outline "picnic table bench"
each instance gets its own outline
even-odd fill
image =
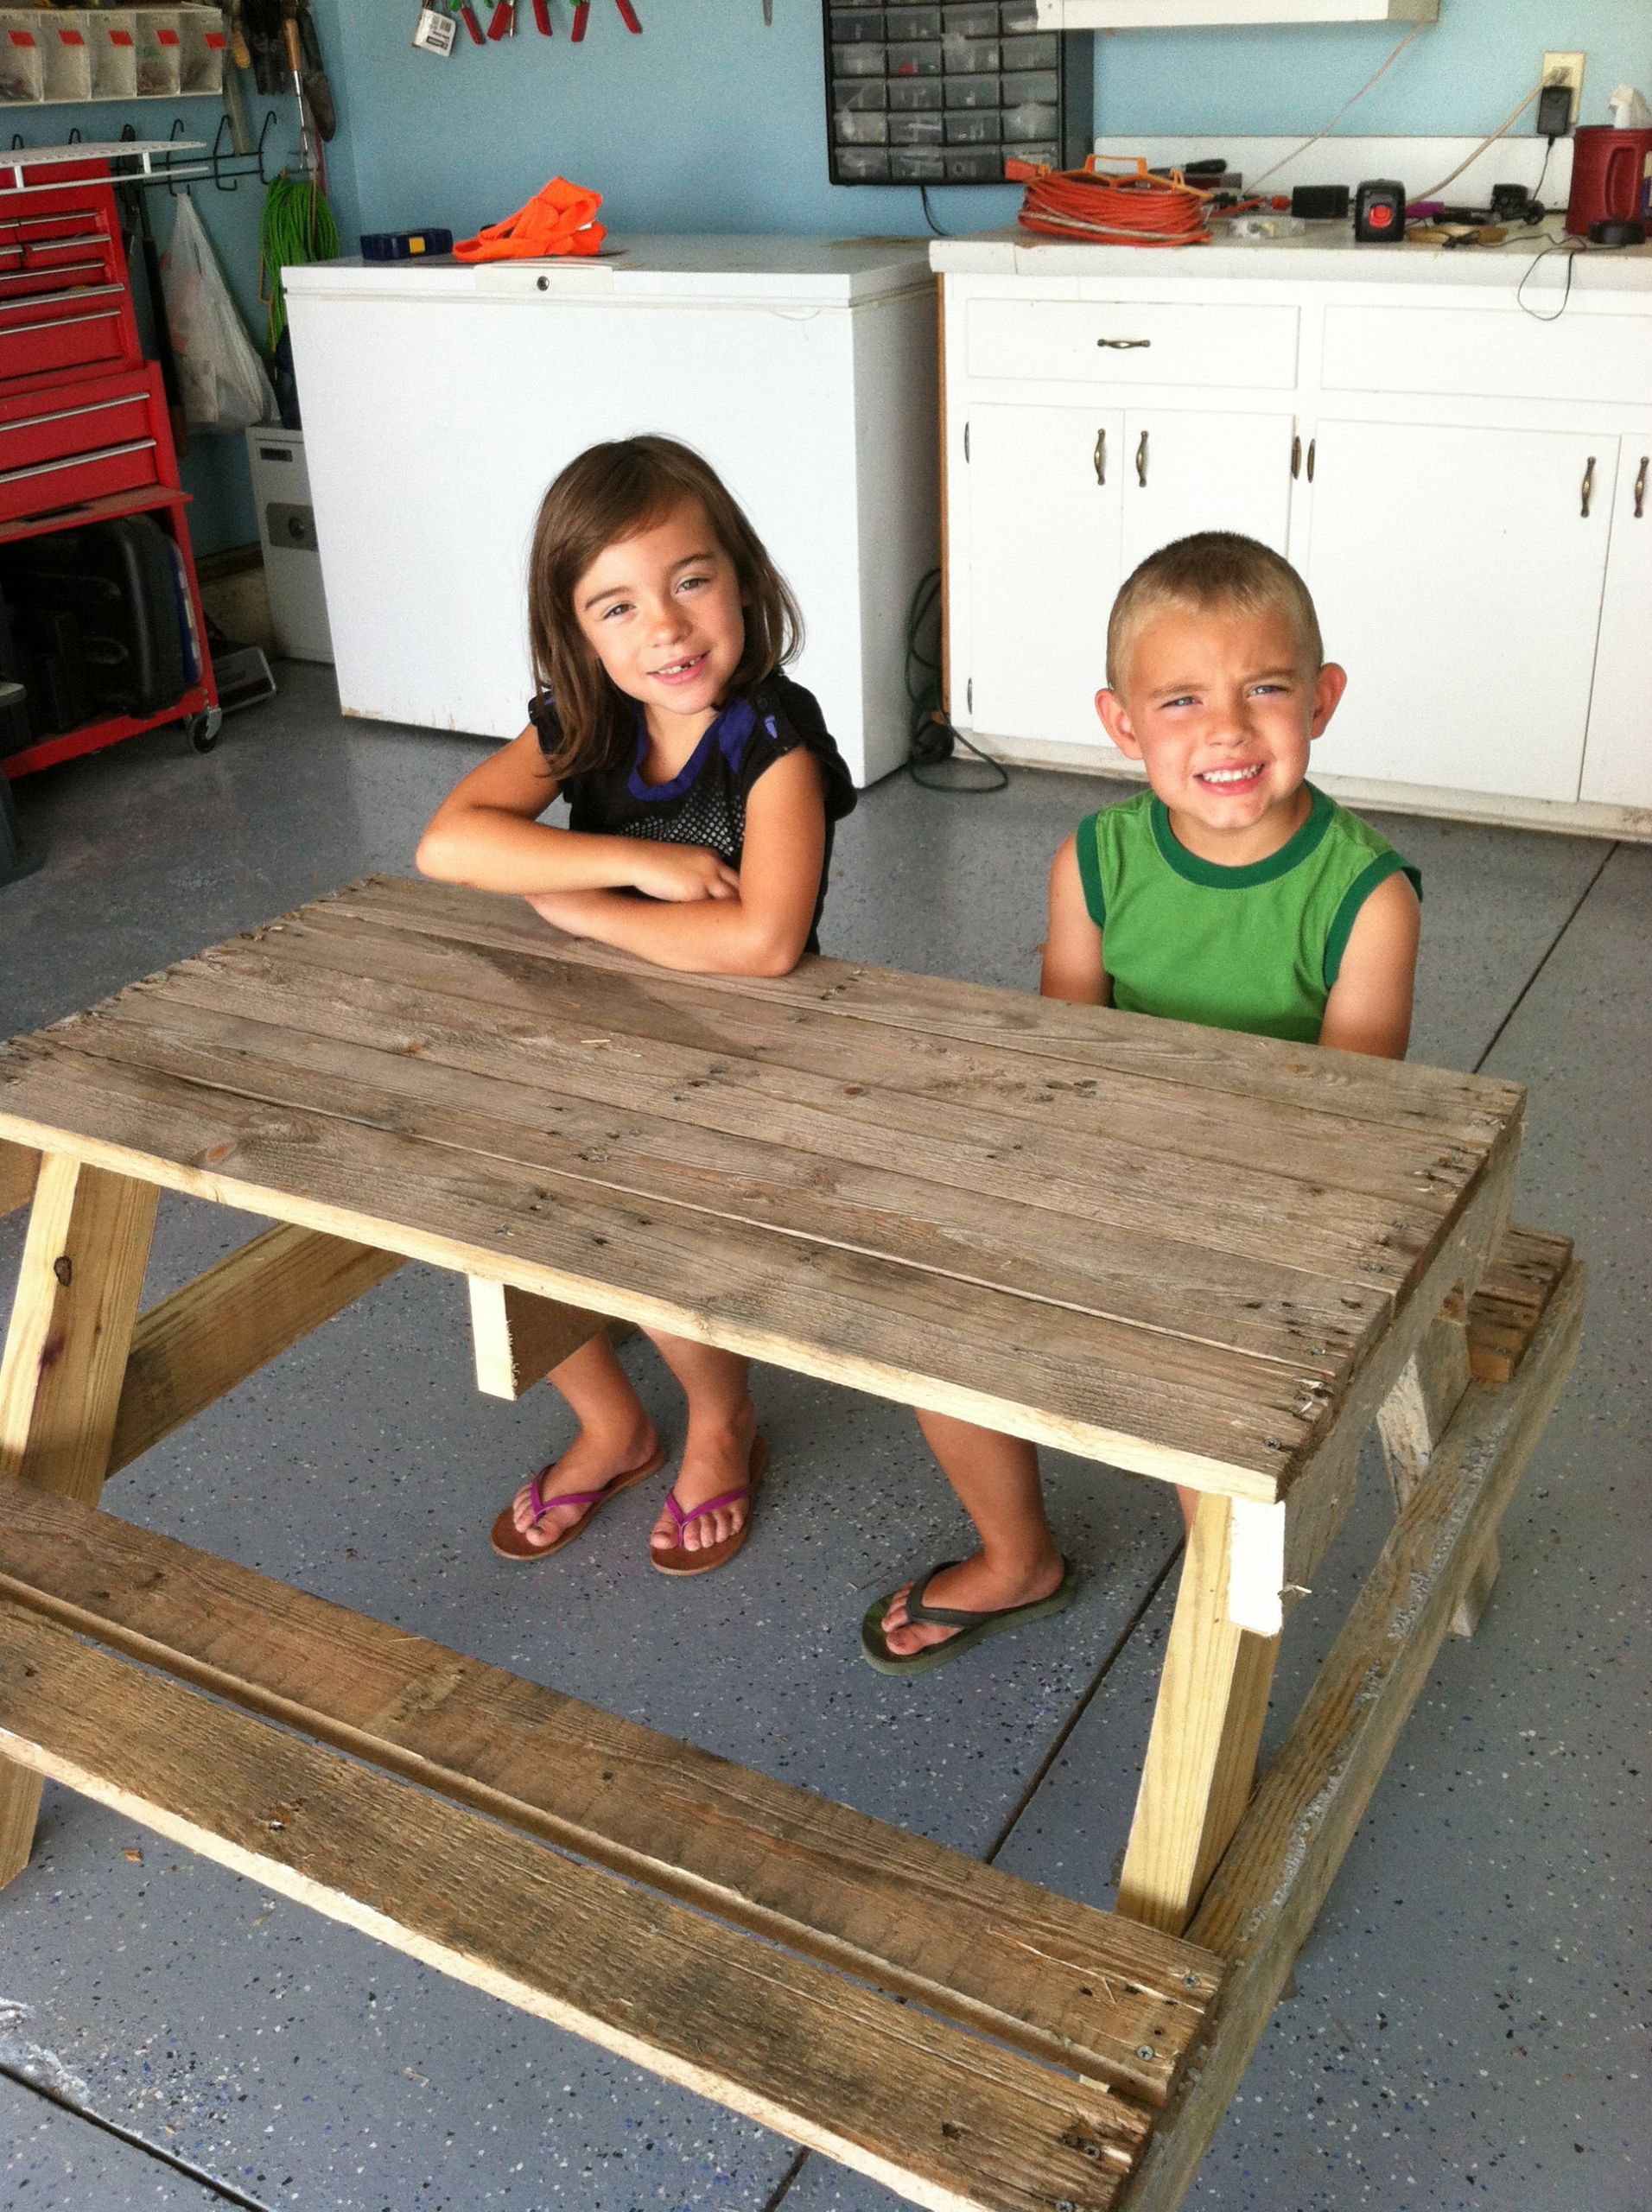
[[[0,1392],[0,1882],[27,1864],[42,1776],[866,2171],[919,2204],[991,2212],[1167,2212],[1182,2201],[1445,1637],[1471,1631],[1496,1574],[1496,1526],[1576,1353],[1584,1280],[1566,1239],[1509,1226],[1523,1094],[1511,1085],[813,958],[783,980],[677,976],[549,931],[515,901],[374,878],[135,985],[92,1010],[0,1048],[0,1211],[33,1202]],[[1099,1910],[96,1510],[104,1480],[411,1257],[467,1279],[480,1386],[512,1396],[600,1326],[651,1325],[1198,1491],[1115,1912]],[[1283,1624],[1346,1514],[1372,1422],[1382,1432],[1396,1518],[1299,1717],[1258,1783],[1257,1751]],[[266,1216],[275,1226],[148,1311],[139,1307],[161,1189]]]

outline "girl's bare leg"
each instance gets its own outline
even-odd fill
[[[541,1493],[548,1502],[564,1493],[588,1493],[647,1460],[659,1446],[657,1432],[606,1335],[598,1333],[552,1370],[547,1378],[569,1403],[581,1424],[576,1437],[541,1481]],[[512,1503],[512,1521],[531,1547],[542,1548],[588,1509],[581,1505],[555,1506],[536,1522],[529,1485],[522,1486]]]
[[[1052,1594],[1063,1581],[1064,1564],[1045,1514],[1036,1450],[1031,1444],[942,1414],[920,1411],[918,1420],[926,1439],[981,1536],[982,1548],[969,1558],[931,1580],[924,1602],[974,1612],[1032,1603]],[[891,1652],[903,1656],[948,1639],[958,1630],[929,1624],[908,1624],[905,1608],[911,1584],[895,1593],[883,1618],[884,1638]]]
[[[690,1517],[680,1535],[675,1522],[664,1508],[651,1535],[651,1547],[664,1550],[677,1545],[692,1552],[734,1535],[748,1516],[749,1500],[696,1516],[693,1507],[747,1484],[757,1420],[748,1389],[749,1360],[717,1348],[651,1331],[649,1334],[683,1389],[688,1405],[688,1433],[675,1486],[678,1505]]]

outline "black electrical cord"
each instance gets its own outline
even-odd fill
[[[927,185],[920,184],[919,188],[921,203],[927,225],[932,235],[942,238],[950,238],[958,235],[944,230],[936,220],[929,201]]]
[[[1007,787],[1009,772],[956,730],[946,718],[942,707],[940,634],[940,569],[929,570],[916,587],[907,615],[905,635],[905,684],[910,704],[908,773],[925,789],[962,795],[986,795]],[[958,747],[974,757],[969,762],[955,758]],[[950,773],[934,772],[950,761]]]

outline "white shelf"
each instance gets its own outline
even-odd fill
[[[1058,30],[1105,29],[1351,22],[1431,22],[1438,20],[1439,0],[1038,0],[1039,28]]]

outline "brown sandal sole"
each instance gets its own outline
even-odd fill
[[[751,1493],[746,1519],[735,1534],[711,1546],[690,1551],[678,1544],[662,1551],[650,1547],[651,1565],[659,1573],[682,1579],[712,1572],[732,1560],[743,1547],[749,1534],[755,1509],[756,1491],[769,1463],[768,1439],[759,1434],[754,1439],[748,1461],[747,1489]]]
[[[496,1518],[491,1532],[491,1547],[498,1555],[515,1561],[530,1562],[548,1558],[567,1546],[586,1529],[597,1512],[613,1497],[658,1472],[670,1455],[663,1444],[645,1462],[612,1478],[580,1516],[549,1543],[537,1546],[527,1541],[525,1533],[515,1525],[511,1506],[505,1508]],[[556,1506],[555,1496],[546,1502],[548,1508]]]

